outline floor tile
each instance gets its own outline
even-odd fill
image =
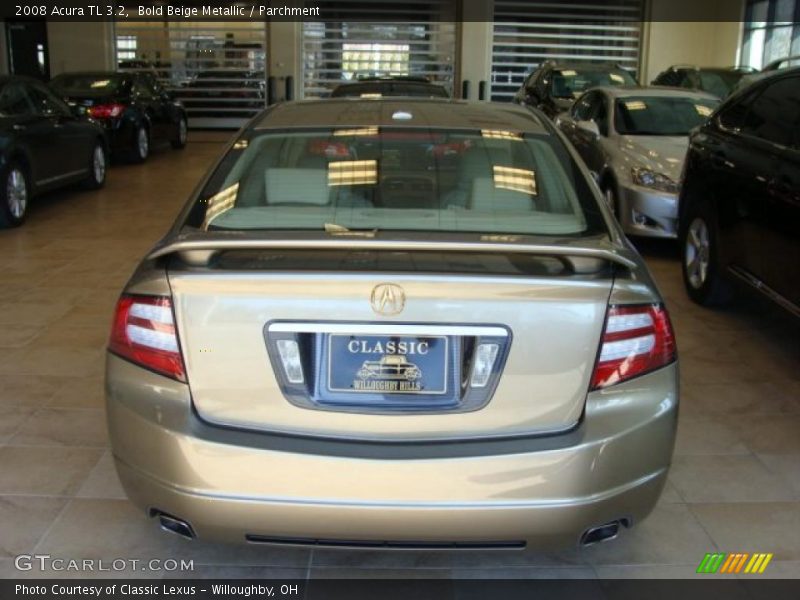
[[[730,454],[747,454],[749,450],[736,431],[723,420],[716,416],[704,417],[697,417],[681,413],[679,418],[675,449],[675,455]]]
[[[264,566],[294,568],[307,568],[311,561],[311,548],[250,544],[226,544],[207,541],[201,539],[191,540],[176,538],[176,549],[180,556],[194,561],[198,565],[233,566]],[[164,532],[159,532],[163,535],[171,535]]]
[[[682,397],[681,410],[688,415],[754,415],[777,414],[800,414],[800,389],[789,379],[766,382],[744,382],[717,384],[706,384],[700,383],[690,386]]]
[[[587,564],[577,549],[560,550],[549,553],[526,550],[460,550],[456,551],[440,550],[427,551],[405,550],[359,550],[337,549],[315,549],[312,559],[312,567],[332,567],[349,569],[360,568],[388,568],[392,569],[423,568],[489,568],[517,566],[574,566]]]
[[[261,580],[266,585],[271,585],[269,580],[305,580],[308,573],[308,568],[297,568],[266,566],[228,566],[196,565],[192,570],[179,572],[180,571],[167,572],[163,573],[163,579],[232,579],[237,581],[235,585],[241,585],[238,580]]]
[[[345,569],[337,568],[313,567],[310,571],[310,579],[395,579],[399,580],[418,579],[450,579],[452,574],[449,569],[439,568],[358,568],[354,567]]]
[[[20,426],[34,414],[37,409],[33,408],[12,406],[5,406],[0,403],[0,443],[6,442],[19,430]]]
[[[453,579],[498,579],[507,580],[530,579],[552,579],[556,580],[573,579],[595,579],[597,576],[594,569],[590,567],[547,567],[523,566],[519,567],[476,568],[464,569],[453,568],[452,573]]]
[[[12,374],[2,374],[2,385],[0,385],[0,406],[15,406],[38,407],[48,402],[58,390],[64,381],[60,378],[35,375]]]
[[[37,547],[35,551],[65,558],[122,559],[157,559],[181,558],[176,546],[177,537],[163,534],[153,521],[127,501],[106,499],[73,499]]]
[[[105,411],[101,409],[83,409],[41,408],[22,425],[11,439],[9,443],[17,445],[98,447],[103,448],[108,446]]]
[[[659,501],[661,503],[666,503],[670,504],[679,503],[685,503],[672,481],[668,478]]]
[[[127,497],[117,475],[111,451],[107,450],[102,456],[96,466],[93,468],[88,477],[77,493],[77,497],[86,498],[126,499]]]
[[[675,486],[681,497],[688,503],[715,502],[754,502],[791,501],[795,499],[794,492],[776,475],[771,472],[754,455],[676,456],[670,472],[670,480]]]
[[[733,416],[724,418],[724,422],[733,430],[752,452],[768,454],[800,453],[800,415],[754,415],[752,416]]]
[[[775,560],[800,560],[800,502],[753,503],[734,503],[700,504],[689,505],[690,509],[714,541],[718,550],[724,552],[771,552],[775,554]]]
[[[86,448],[62,448],[6,445],[0,448],[0,494],[17,494],[63,496],[74,495],[86,479],[100,458],[102,451],[98,449]]]
[[[87,325],[81,326],[65,320],[63,324],[49,326],[36,340],[36,344],[42,346],[69,346],[73,348],[90,349],[103,348],[108,342],[110,316],[107,320],[103,315],[93,326]]]
[[[770,471],[782,479],[784,483],[790,487],[796,495],[796,499],[800,500],[800,453],[795,454],[758,454],[757,457]]]
[[[44,326],[6,324],[0,327],[0,349],[5,348],[20,348],[25,346],[36,338],[45,330]]]
[[[50,407],[103,409],[104,405],[104,378],[100,375],[90,377],[78,378],[65,378],[63,385],[53,395],[46,404]]]
[[[697,574],[697,568],[705,555],[700,555],[696,562],[679,565],[625,565],[595,566],[597,578],[606,579],[708,579],[708,574]],[[736,575],[716,574],[714,578],[731,579],[736,580]]]
[[[48,324],[63,316],[73,308],[70,304],[61,302],[29,302],[20,301],[16,302],[6,302],[0,303],[0,325],[18,325],[41,326]]]
[[[17,496],[0,496],[0,554],[0,558],[13,558],[20,554],[33,552],[34,548],[41,537],[49,527],[67,502],[66,498],[56,498]]]
[[[752,574],[738,574],[741,579],[751,580],[768,579],[800,579],[800,561],[796,560],[792,561],[783,561],[772,559],[763,572],[764,573]]]

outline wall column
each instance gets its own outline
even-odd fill
[[[462,11],[462,19],[460,37],[459,75],[457,82],[469,81],[469,100],[478,100],[479,81],[486,81],[486,95],[485,99],[489,99],[491,91],[491,64],[493,29],[493,14],[494,8],[492,0],[463,0]],[[454,96],[461,97],[461,88],[454,91]]]

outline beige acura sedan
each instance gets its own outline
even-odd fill
[[[640,522],[655,505],[666,479],[675,438],[678,396],[675,340],[663,302],[640,257],[625,239],[583,163],[543,115],[518,106],[445,100],[398,98],[309,101],[277,105],[263,112],[238,134],[187,205],[171,231],[144,259],[119,299],[108,349],[106,386],[109,427],[117,469],[129,497],[168,530],[187,537],[256,543],[378,547],[508,548],[596,543]]]

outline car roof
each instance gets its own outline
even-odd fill
[[[691,97],[699,99],[707,99],[718,100],[717,96],[701,91],[678,87],[660,86],[600,86],[590,89],[595,90],[602,90],[608,95],[614,98],[638,97],[642,96],[659,97]]]
[[[447,91],[443,86],[426,81],[411,79],[393,79],[371,79],[339,84],[333,89],[331,95],[335,97],[349,93],[355,93],[359,90],[364,90],[360,93],[383,93],[388,96],[421,96],[430,95],[435,93],[435,97],[449,97]],[[407,93],[413,90],[424,93]]]
[[[674,65],[669,67],[663,71],[665,73],[671,71],[692,71],[715,72],[738,73],[744,73],[755,72],[753,71],[748,71],[749,67],[741,66],[708,66],[686,65]]]
[[[132,76],[138,72],[114,71],[71,71],[56,75],[52,79],[63,77],[102,77],[106,78],[113,77],[121,77]]]
[[[22,81],[31,83],[35,83],[44,84],[42,80],[29,76],[21,75],[0,75],[0,85],[13,81]]]
[[[542,63],[541,67],[548,67],[554,70],[562,70],[577,69],[587,71],[605,71],[618,70],[616,71],[627,70],[619,64],[611,63],[586,62],[576,61],[574,62]]]
[[[278,104],[266,110],[250,126],[254,129],[277,128],[329,128],[379,126],[406,127],[411,128],[511,130],[521,132],[548,133],[549,129],[540,118],[528,109],[511,103],[472,102],[451,99],[386,97],[379,99],[342,98],[305,100]],[[392,118],[396,113],[409,113],[411,118]]]
[[[367,82],[405,82],[422,83],[433,84],[430,80],[424,77],[414,76],[370,76],[368,77],[358,77],[351,81],[345,82],[341,85],[352,83]]]

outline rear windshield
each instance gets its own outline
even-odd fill
[[[588,235],[607,232],[591,188],[559,140],[549,135],[523,135],[505,131],[468,131],[364,127],[353,129],[254,131],[238,141],[212,176],[189,215],[186,225],[207,230],[322,230],[332,232],[351,230],[385,230],[502,233],[566,236]]]
[[[393,96],[432,97],[449,97],[446,89],[440,86],[423,83],[409,82],[367,82],[341,85],[334,89],[331,95],[333,97],[370,97]]]
[[[627,97],[616,100],[615,125],[618,133],[625,135],[648,135],[687,136],[691,129],[703,123],[720,102],[718,100],[668,96],[651,97]]]
[[[589,88],[601,86],[613,86],[636,85],[635,79],[626,71],[622,69],[607,70],[595,69],[562,69],[553,72],[552,93],[555,97],[573,98]]]
[[[698,75],[700,79],[700,85],[701,89],[721,98],[726,98],[738,83],[745,73],[737,71],[700,71]]]
[[[127,79],[123,76],[111,74],[101,74],[97,75],[83,74],[64,74],[56,77],[50,82],[51,86],[62,92],[68,92],[85,93],[101,95],[118,93],[127,87]]]

